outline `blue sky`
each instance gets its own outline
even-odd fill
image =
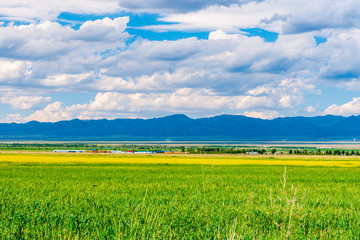
[[[238,114],[265,119],[293,116],[315,116],[329,114],[347,116],[360,115],[360,3],[356,0],[321,0],[314,2],[299,0],[290,1],[284,0],[187,0],[176,2],[164,0],[101,0],[51,1],[31,0],[26,2],[18,0],[5,0],[0,2],[0,122],[25,122],[34,120],[47,122],[74,119],[150,118],[182,113],[194,118],[205,117],[223,114]]]

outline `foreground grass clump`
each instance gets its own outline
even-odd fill
[[[284,166],[240,165],[227,166],[219,165],[168,165],[160,164],[86,163],[66,164],[8,162],[3,161],[0,165],[0,239],[181,239],[268,239],[289,238],[293,239],[336,238],[357,239],[360,235],[360,193],[359,168],[317,167],[308,167],[288,166],[284,175]]]

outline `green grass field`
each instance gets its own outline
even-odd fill
[[[68,162],[25,162],[27,155],[18,154],[19,161],[6,161],[6,155],[2,156],[0,163],[0,239],[254,239],[321,239],[360,239],[360,168],[341,167],[287,166],[284,182],[284,166],[254,165],[219,165],[149,164],[109,162],[100,163]]]

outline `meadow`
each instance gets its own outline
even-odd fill
[[[26,153],[0,153],[0,239],[7,239],[330,239],[360,239],[360,157],[313,156],[297,156],[193,155],[119,155]]]

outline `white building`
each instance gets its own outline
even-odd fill
[[[54,150],[51,152],[62,153],[83,153],[87,151],[85,150]]]

